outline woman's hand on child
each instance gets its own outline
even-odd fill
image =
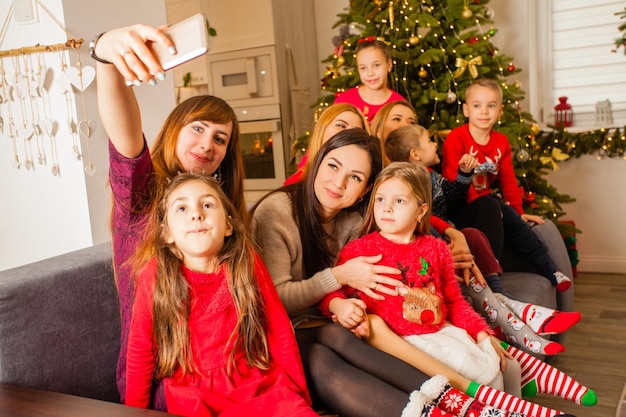
[[[164,72],[159,62],[149,47],[152,42],[158,43],[171,52],[175,54],[175,47],[168,35],[163,31],[167,26],[155,27],[140,24],[116,29],[104,33],[97,41],[95,47],[95,54],[99,57],[112,63],[128,83],[137,85],[141,82],[147,82],[153,80],[155,76],[162,79],[164,76]]]
[[[471,253],[465,237],[461,232],[453,228],[449,228],[444,231],[446,237],[448,240],[448,247],[453,258],[454,268],[461,276],[457,276],[457,280],[464,282],[466,286],[468,286],[472,277],[476,277],[477,282],[484,286],[488,286],[481,272],[474,262],[474,257]]]
[[[503,373],[506,369],[506,358],[513,359],[512,355],[501,346],[500,340],[484,331],[480,331],[482,332],[478,332],[476,339],[478,344],[488,338],[500,360],[500,368]]]
[[[344,299],[338,297],[331,300],[329,304],[329,310],[333,313],[332,317],[333,321],[352,331],[355,329],[365,321],[367,321],[366,305],[362,300],[353,298]],[[369,328],[367,328],[368,332],[369,335]]]
[[[479,164],[477,158],[469,154],[463,154],[458,163],[458,166],[461,171],[467,173],[473,172],[474,168],[478,167]]]
[[[396,289],[402,283],[398,280],[385,275],[398,275],[402,272],[396,268],[376,264],[382,259],[382,255],[376,255],[374,256],[361,256],[352,259],[341,265],[332,268],[331,271],[337,280],[341,285],[347,285],[364,293],[370,297],[379,300],[385,300],[381,294],[385,294],[394,296],[398,295]]]
[[[463,276],[459,278],[457,275],[457,280],[464,283],[468,288],[473,278],[477,282],[483,287],[487,287],[488,285],[482,273],[478,267],[474,264],[471,268],[463,270],[461,272]]]
[[[521,215],[521,218],[527,223],[545,224],[545,220],[541,217],[536,215],[528,214],[527,215],[526,213]]]

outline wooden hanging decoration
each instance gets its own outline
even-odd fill
[[[71,35],[68,31],[45,5],[39,0],[34,0],[64,32],[68,38],[66,42],[47,45],[39,44],[4,50],[0,50],[0,104],[5,104],[4,114],[0,114],[0,131],[7,132],[13,144],[13,156],[11,164],[14,169],[24,168],[34,170],[36,161],[40,165],[47,165],[52,162],[51,172],[55,176],[59,176],[60,172],[55,135],[59,124],[49,112],[46,104],[49,85],[45,85],[45,76],[48,69],[43,64],[45,52],[56,52],[59,57],[63,77],[67,86],[62,93],[65,97],[69,132],[72,138],[72,150],[75,159],[80,161],[82,157],[79,147],[81,135],[85,138],[88,160],[84,171],[91,176],[96,170],[91,160],[89,141],[96,127],[95,122],[87,117],[84,93],[95,77],[95,68],[81,65],[79,50],[85,40]],[[82,103],[83,119],[79,124],[72,118],[71,94],[73,89]],[[2,46],[13,11],[11,4],[0,31],[0,47]],[[65,50],[73,50],[77,54],[76,66],[68,66]],[[13,64],[13,73],[9,75],[5,71],[5,59]],[[20,159],[20,152],[18,148],[19,139],[22,139],[24,157]],[[49,153],[46,152],[45,139],[49,139]]]

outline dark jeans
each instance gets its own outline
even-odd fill
[[[530,227],[512,207],[499,198],[492,196],[482,196],[470,203],[457,208],[453,213],[453,219],[458,228],[474,227],[482,231],[488,238],[497,259],[501,262],[503,269],[507,271],[507,263],[502,261],[505,244],[516,252],[530,263],[536,272],[544,276],[556,286],[556,281],[553,275],[557,270],[544,245],[537,237]]]

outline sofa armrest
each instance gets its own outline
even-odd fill
[[[557,292],[557,306],[560,311],[573,311],[574,285],[573,273],[570,259],[563,239],[558,229],[554,223],[550,221],[546,221],[544,225],[534,225],[532,229],[545,246],[549,255],[559,270],[572,280],[572,285],[567,291],[561,292]]]
[[[119,348],[120,327],[119,306],[112,265],[110,244],[102,244],[0,272],[0,382],[9,383],[104,400],[120,402],[115,382],[115,373]]]

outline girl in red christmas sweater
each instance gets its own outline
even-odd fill
[[[398,288],[399,297],[388,296],[383,300],[373,299],[362,292],[343,288],[325,297],[319,305],[322,311],[347,328],[362,327],[370,320],[382,319],[393,332],[403,337],[404,341],[382,344],[372,340],[382,335],[368,334],[368,342],[410,363],[429,375],[442,374],[449,378],[452,384],[482,401],[487,400],[491,406],[506,408],[502,415],[512,412],[539,417],[556,416],[559,412],[514,397],[489,386],[502,387],[501,363],[510,356],[492,335],[489,327],[464,299],[454,275],[452,257],[444,242],[429,234],[431,195],[431,178],[426,168],[403,162],[389,164],[377,177],[362,232],[364,236],[345,245],[338,257],[337,263],[341,264],[357,257],[382,254],[381,265],[392,266],[402,271],[403,285]],[[458,404],[448,398],[450,387],[434,393],[437,406]],[[428,381],[412,398],[433,397]],[[455,415],[467,415],[453,405],[447,411]],[[372,326],[372,333],[378,332],[379,326]],[[462,395],[458,390],[453,395]]]
[[[485,321],[471,306],[462,295],[454,273],[451,255],[444,242],[429,234],[431,197],[429,172],[421,167],[408,167],[402,163],[390,165],[384,172],[388,175],[382,176],[373,196],[373,215],[365,220],[368,228],[375,222],[379,229],[347,244],[339,254],[338,264],[373,251],[384,254],[381,263],[398,268],[402,272],[403,284],[398,290],[404,297],[387,297],[383,300],[377,300],[344,288],[325,297],[321,306],[323,310],[335,315],[341,324],[350,323],[353,304],[363,302],[369,313],[379,315],[393,331],[424,352],[441,361],[462,375],[483,384],[503,389],[503,382],[500,370],[500,360],[504,358],[504,353],[497,340],[491,338],[492,331]],[[417,197],[402,175],[416,176],[415,186],[421,186]],[[425,174],[425,183],[420,183],[420,174]]]
[[[289,319],[265,266],[254,250],[243,220],[225,195],[217,181],[210,177],[191,174],[178,174],[152,212],[149,231],[137,259],[143,259],[146,254],[151,253],[155,258],[143,267],[138,278],[128,345],[127,364],[126,405],[148,407],[153,378],[164,381],[167,412],[177,415],[198,417],[255,415],[260,416],[318,416],[312,409],[299,352]]]

